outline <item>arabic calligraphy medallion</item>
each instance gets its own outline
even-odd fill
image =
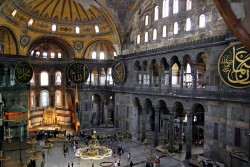
[[[125,69],[124,64],[119,60],[117,60],[113,63],[112,68],[112,77],[115,84],[120,84],[124,82],[125,76]]]
[[[89,75],[89,71],[90,73],[88,66],[83,63],[72,63],[72,65],[71,63],[67,69],[67,75],[68,77],[72,82],[77,84],[85,82],[88,79]]]
[[[239,43],[233,45],[226,48],[221,55],[218,62],[218,70],[220,77],[223,81],[226,84],[231,87],[236,88],[245,88],[250,86],[250,53],[244,46]]]
[[[33,68],[31,64],[26,61],[21,61],[17,63],[15,67],[14,74],[15,78],[18,83],[24,84],[29,83],[33,76]]]

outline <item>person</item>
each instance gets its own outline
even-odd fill
[[[115,160],[114,166],[117,167],[118,166],[116,161]]]
[[[72,161],[72,166],[73,167],[73,166],[74,165]]]
[[[132,166],[134,165],[132,161],[130,163],[130,167],[134,167]]]
[[[128,158],[127,156],[128,160],[129,161],[131,157],[130,152],[128,154]]]
[[[118,166],[120,166],[120,157],[117,162]]]
[[[92,167],[94,167],[94,163],[92,163]]]
[[[70,163],[68,163],[68,167],[70,167]]]

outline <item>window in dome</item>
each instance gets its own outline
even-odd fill
[[[58,53],[58,58],[62,58],[62,54],[60,53]]]
[[[32,26],[33,22],[33,19],[30,19],[28,23],[28,26]]]
[[[153,40],[156,40],[157,38],[157,29],[154,29],[153,32]]]
[[[140,34],[138,34],[137,37],[137,44],[141,43],[140,42]]]
[[[190,31],[191,29],[191,19],[189,18],[187,18],[186,23],[186,31]]]
[[[158,19],[158,12],[159,14],[158,10],[158,6],[155,6],[154,15],[154,20],[157,21]]]
[[[166,25],[164,25],[163,28],[162,36],[165,37],[166,37],[167,31]]]
[[[99,33],[99,28],[96,24],[95,28],[95,32],[98,33]]]
[[[40,80],[41,86],[48,86],[48,81],[49,77],[48,79],[48,73],[46,71],[42,71],[44,72],[41,72],[40,76]]]
[[[43,58],[47,58],[47,52],[43,52]]]
[[[94,52],[96,51],[92,52],[92,59],[96,59],[96,52]]]
[[[148,24],[148,15],[146,15],[145,18],[145,26],[149,25]]]
[[[54,31],[55,32],[57,27],[56,26],[54,23],[52,26],[52,31]]]
[[[206,19],[204,14],[201,14],[199,18],[199,28],[204,28],[205,26]]]
[[[54,59],[55,57],[55,53],[53,52],[51,52],[50,57]]]
[[[178,0],[174,0],[173,3],[173,14],[179,13],[178,12],[178,7],[179,9]]]
[[[148,32],[145,32],[145,42],[148,42]]]
[[[187,0],[186,3],[186,11],[191,10],[192,6],[192,0]]]
[[[112,52],[114,53],[114,57],[118,56],[117,55],[117,53],[116,52]]]
[[[77,25],[77,27],[75,27],[75,31],[78,35],[80,33],[80,29]]]
[[[176,21],[174,24],[174,34],[178,34],[178,23]]]
[[[16,11],[18,10],[14,10],[12,13],[13,18],[16,14],[18,12]]]
[[[36,53],[36,57],[39,57],[40,56],[40,52],[38,50]]]
[[[100,52],[100,60],[104,60],[104,52]]]
[[[34,52],[34,50],[32,50],[30,56],[33,56]]]
[[[163,0],[163,6],[162,17],[164,18],[168,16],[169,14],[169,0]]]

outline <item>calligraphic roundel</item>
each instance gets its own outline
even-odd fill
[[[90,71],[87,65],[83,63],[73,63],[69,65],[67,69],[67,75],[71,82],[78,84],[81,83],[85,82],[88,79]]]
[[[120,84],[124,82],[125,76],[125,67],[122,61],[119,60],[115,60],[115,61],[112,66],[112,77],[115,84]]]
[[[250,53],[242,44],[238,43],[235,44],[230,46],[225,49],[221,55],[218,62],[218,70],[220,77],[223,81],[226,84],[231,87],[236,88],[245,88],[250,86]]]
[[[15,78],[18,83],[24,84],[29,83],[33,76],[33,68],[31,64],[26,61],[21,61],[17,63],[15,67],[14,74]]]

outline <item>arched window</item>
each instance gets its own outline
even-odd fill
[[[35,95],[34,91],[31,91],[30,94],[30,105],[31,109],[34,109],[35,107]]]
[[[58,53],[58,58],[62,58],[62,54],[60,53]]]
[[[95,32],[98,33],[99,33],[99,28],[96,24],[95,28]]]
[[[101,68],[99,77],[99,81],[100,83],[98,84],[102,85],[105,85],[106,75],[105,69],[103,68]]]
[[[104,56],[105,58],[104,53],[104,52],[100,52],[100,60],[104,60]]]
[[[187,18],[186,23],[186,31],[190,31],[191,29],[191,19],[189,18]]]
[[[148,42],[148,32],[145,32],[145,42]]]
[[[47,58],[47,54],[49,54],[45,51],[44,53],[43,51],[43,58]]]
[[[108,68],[107,73],[107,85],[113,85],[112,72],[112,68]]]
[[[201,14],[199,18],[199,28],[204,28],[205,26],[206,19],[204,14]]]
[[[164,18],[168,16],[169,14],[169,0],[163,0],[163,6],[162,17]]]
[[[153,32],[153,40],[156,40],[157,38],[157,29],[154,29]]]
[[[55,74],[55,85],[61,85],[62,79],[62,75],[60,71],[57,71]]]
[[[178,0],[173,0],[173,14],[174,14],[178,13],[179,7]]]
[[[55,53],[53,52],[51,52],[50,56],[53,60],[55,57]]]
[[[174,34],[178,34],[178,23],[176,21],[174,24]]]
[[[53,24],[51,30],[55,32],[57,28],[56,24]]]
[[[192,0],[187,0],[186,3],[186,11],[191,10],[192,6]]]
[[[179,83],[180,79],[180,72],[179,67],[176,62],[174,65],[173,63],[172,70],[172,85],[174,86],[178,86],[180,82]]]
[[[167,29],[165,24],[163,27],[162,37],[166,37],[167,33]]]
[[[145,26],[149,25],[148,24],[148,15],[146,15],[145,18]]]
[[[40,56],[40,52],[38,50],[36,53],[36,57],[39,57]]]
[[[137,44],[141,43],[140,42],[140,34],[138,34],[137,37]]]
[[[28,22],[28,26],[32,26],[33,22],[33,19],[30,19]]]
[[[48,107],[49,105],[49,95],[48,91],[44,90],[42,92],[41,90],[40,99],[40,106],[43,107]]]
[[[94,50],[92,53],[92,59],[96,59],[96,52]]]
[[[75,31],[78,35],[80,33],[80,29],[77,25],[77,27],[75,27]]]
[[[42,72],[41,72],[40,76],[40,80],[41,86],[48,86],[49,81],[48,72],[44,71]]]
[[[154,20],[157,21],[158,19],[159,11],[158,13],[159,9],[158,11],[158,6],[155,6],[154,15]]]
[[[12,13],[12,15],[14,18],[17,12],[17,10],[14,10]]]
[[[58,107],[62,107],[62,99],[61,101],[62,97],[61,99],[62,94],[61,96],[61,91],[60,90],[56,90],[55,95],[55,106]]]

